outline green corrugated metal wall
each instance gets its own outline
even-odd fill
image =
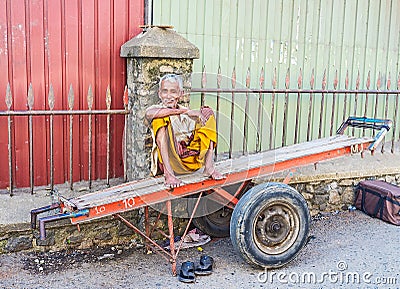
[[[250,68],[251,86],[258,87],[261,71],[264,67],[265,87],[272,87],[272,80],[275,68],[277,75],[277,88],[284,88],[286,72],[290,70],[290,88],[297,88],[297,79],[301,68],[303,77],[303,88],[309,88],[311,75],[313,70],[315,75],[315,88],[321,88],[323,74],[326,69],[327,87],[332,89],[336,71],[339,83],[338,88],[344,89],[346,73],[349,73],[349,87],[354,89],[358,72],[360,76],[360,89],[365,89],[369,70],[371,78],[371,89],[375,89],[379,75],[384,90],[390,72],[392,83],[392,89],[396,87],[399,73],[400,17],[400,1],[395,0],[234,0],[153,0],[153,25],[172,25],[176,31],[200,48],[201,59],[194,61],[194,71],[193,86],[200,87],[200,74],[204,65],[208,74],[217,73],[220,66],[222,75],[230,77],[235,66],[238,84],[244,85],[247,69]],[[294,122],[293,114],[295,103],[293,94],[289,99],[289,124]],[[216,75],[208,77],[207,86],[215,87]],[[282,131],[275,130],[275,145],[279,145]],[[329,132],[330,124],[328,116],[323,130],[325,137]],[[318,99],[315,104],[313,119],[318,120]],[[360,116],[363,112],[363,100],[361,97],[357,111]],[[283,96],[276,99],[276,108],[282,107]],[[280,127],[283,118],[277,114],[275,125]],[[300,132],[299,141],[305,141],[305,129]],[[312,133],[314,139],[319,130],[316,125]],[[288,126],[288,135],[293,134],[293,126]],[[391,98],[390,111],[393,112],[394,98]],[[307,107],[308,103],[306,97],[302,103],[302,107]],[[338,114],[336,126],[341,122],[342,116]],[[326,116],[332,114],[327,104]],[[349,105],[348,111],[351,115],[354,108]],[[225,87],[230,87],[230,82],[225,81]],[[383,112],[383,101],[378,110]],[[374,110],[371,100],[370,112]],[[340,111],[340,107],[335,108]]]
[[[277,87],[284,87],[284,79],[287,69],[290,68],[293,86],[297,86],[296,81],[300,67],[306,80],[310,77],[313,68],[315,68],[316,82],[320,84],[324,69],[327,69],[328,84],[332,84],[336,69],[338,70],[339,84],[344,86],[345,71],[349,70],[350,83],[354,84],[359,70],[361,77],[361,86],[365,87],[365,82],[368,72],[371,71],[371,82],[375,84],[379,71],[384,81],[390,71],[395,80],[399,71],[398,67],[400,38],[400,1],[394,0],[317,0],[169,0],[154,0],[153,23],[173,25],[175,30],[200,48],[201,59],[195,61],[194,72],[200,72],[204,64],[208,72],[216,73],[219,65],[223,74],[230,76],[235,66],[238,80],[244,82],[247,68],[250,67],[253,85],[257,85],[261,69],[264,66],[267,86],[271,84],[273,69],[277,68],[279,82]]]

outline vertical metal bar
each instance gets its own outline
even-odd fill
[[[285,147],[286,141],[287,121],[288,108],[289,94],[286,90],[285,94],[284,105],[283,125],[282,140],[281,145]],[[289,88],[289,83],[290,79],[289,72],[289,68],[288,68],[285,80],[285,87],[287,91]]]
[[[89,190],[91,190],[92,186],[92,114],[89,114],[88,117],[88,174]],[[93,106],[93,94],[91,85],[89,85],[87,99],[88,106],[88,110],[91,111]]]
[[[354,116],[357,116],[358,100],[358,91],[360,87],[360,74],[358,70],[358,75],[356,81],[356,86],[355,101],[354,112]],[[356,135],[355,134],[355,129],[353,126],[352,132],[352,136]]]
[[[145,225],[145,232],[146,236],[150,238],[150,234],[149,217],[149,208],[150,207],[146,206],[144,208]],[[146,240],[145,242],[147,251],[150,249],[149,244]]]
[[[231,113],[230,117],[231,117],[230,127],[230,131],[229,150],[229,158],[232,158],[233,142],[233,137],[234,119],[234,113],[235,99],[235,95],[234,91],[232,91],[231,106]],[[232,83],[232,89],[234,90],[236,86],[236,74],[235,69],[234,67],[232,74],[231,85]]]
[[[12,160],[13,156],[12,151],[12,123],[11,116],[10,114],[7,118],[8,122],[8,156],[9,176],[9,195],[13,197],[13,171]],[[6,101],[7,110],[9,111],[11,110],[12,102],[12,94],[11,92],[10,83],[7,84],[6,93],[6,98],[5,103]]]
[[[311,90],[309,100],[308,120],[307,127],[307,141],[310,141],[311,135],[311,120],[312,116],[313,100],[313,94],[312,90],[314,89],[315,78],[314,77],[314,70],[313,68],[310,83],[310,88]]]
[[[33,144],[33,122],[32,115],[29,115],[28,119],[29,123],[29,155],[30,183],[30,188],[31,194],[33,194],[34,184],[34,171]],[[31,82],[28,91],[28,105],[29,111],[33,111],[32,110],[34,103],[34,97],[32,84]]]
[[[206,86],[207,77],[206,74],[206,69],[204,64],[202,74],[201,87],[201,88],[205,88]],[[205,93],[203,92],[201,92],[201,100],[200,104],[202,108],[205,104]]]
[[[107,165],[106,171],[107,169],[106,176],[106,183],[109,187],[110,171],[110,121],[111,115],[109,114],[107,114],[107,163],[106,167]],[[111,107],[111,96],[110,87],[108,84],[106,95],[106,106],[108,111],[110,111]]]
[[[396,136],[397,122],[398,113],[399,101],[399,93],[397,93],[396,96],[395,107],[393,117],[393,133],[391,145],[391,153],[394,153],[395,149],[394,148]],[[399,91],[400,87],[400,74],[399,74],[397,82],[397,91]]]
[[[248,131],[248,124],[249,104],[249,93],[248,91],[250,87],[250,68],[248,68],[246,78],[246,85],[245,102],[244,118],[243,133],[243,142],[242,153],[243,155],[248,152],[247,151]]]
[[[262,117],[263,97],[263,93],[261,92],[259,92],[258,101],[258,105],[257,122],[257,126],[256,145],[256,152],[262,151],[261,150],[261,125]],[[262,67],[259,81],[260,89],[261,91],[264,87],[264,70]]]
[[[69,163],[70,171],[70,189],[73,190],[73,116],[71,113],[69,117],[70,121],[70,126],[69,124],[70,132],[69,130],[70,135],[69,136],[70,140],[69,144],[70,150],[70,165]],[[69,110],[72,111],[74,104],[74,93],[73,88],[71,83],[70,86],[68,97],[68,100]]]
[[[389,95],[387,92],[385,99],[385,114],[384,118],[387,119],[388,117],[388,109],[389,99]],[[388,92],[390,89],[391,83],[390,76],[390,72],[389,75],[387,82],[387,86],[386,87]],[[384,146],[385,142],[383,139],[382,144],[381,151],[383,154],[384,150]]]
[[[50,140],[50,188],[52,192],[54,188],[54,129],[53,120],[54,116],[50,114],[50,130],[49,134]],[[48,97],[48,101],[49,107],[51,111],[54,110],[55,100],[54,92],[52,84],[50,84],[49,94]]]
[[[346,116],[347,108],[347,102],[348,94],[346,91],[344,97],[344,101],[343,114],[342,121],[343,123],[346,119],[347,115]],[[346,73],[345,84],[345,90],[348,90],[349,88],[349,84],[348,69]]]
[[[189,228],[193,218],[196,212],[202,196],[203,192],[200,192],[199,196],[198,197],[192,212],[189,219],[188,223],[183,234],[182,235],[181,239],[182,241],[185,237]],[[176,252],[176,256],[178,255],[180,250],[183,243],[184,242],[180,242],[179,246]]]
[[[364,117],[367,117],[368,111],[368,103],[369,93],[367,90],[366,95],[365,102],[364,113]],[[367,83],[366,81],[366,87],[368,91],[370,88],[370,70],[368,73]],[[365,128],[363,128],[363,131],[362,136],[365,136]]]
[[[216,127],[217,133],[219,130],[219,126],[220,108],[220,92],[221,91],[217,91],[217,95],[216,110]],[[218,69],[217,80],[217,86],[218,90],[221,88],[222,76],[221,72],[221,68],[220,65]],[[218,152],[218,146],[216,146],[214,150],[214,155],[215,153],[214,159],[217,160]],[[217,134],[217,139],[219,136],[219,134]]]
[[[326,89],[326,70],[325,68],[322,83],[322,88],[323,92],[321,94],[321,103],[320,114],[319,125],[319,129],[318,138],[321,138],[322,136],[323,119],[324,113],[325,94],[324,90]]]
[[[124,167],[124,180],[126,183],[127,179],[127,171],[126,167],[127,161],[127,154],[126,150],[127,140],[127,132],[128,118],[128,114],[125,114],[124,117],[124,130],[123,145],[123,149]],[[124,107],[127,112],[128,109],[128,104],[129,100],[128,95],[128,89],[126,85],[125,87],[123,99]]]
[[[170,243],[170,250],[172,257],[171,264],[172,262],[172,273],[175,277],[176,273],[176,257],[175,250],[173,226],[172,214],[171,201],[172,200],[167,200],[169,201],[166,201],[167,212],[168,220],[169,237]]]
[[[335,91],[333,93],[333,100],[331,118],[330,136],[334,135],[333,134],[334,121],[335,115],[336,96],[337,92],[336,92],[338,84],[338,78],[337,71],[336,69],[335,77],[333,85]]]
[[[374,114],[374,118],[377,118],[378,109],[379,101],[379,95],[377,92],[375,95],[375,101]],[[377,82],[377,89],[379,92],[381,85],[381,75],[379,71]]]
[[[302,87],[302,71],[300,67],[300,70],[298,80],[298,90],[299,90],[297,94],[296,114],[295,124],[294,135],[294,144],[298,143],[298,132],[300,128],[299,127],[300,110],[300,106],[301,98],[300,90]]]
[[[271,98],[271,111],[270,126],[270,130],[269,149],[275,148],[275,143],[273,146],[274,123],[274,119],[275,101],[275,92],[273,92]],[[274,91],[277,87],[276,71],[276,67],[275,66],[274,73],[272,80],[272,85]]]

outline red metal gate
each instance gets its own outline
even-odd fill
[[[0,0],[0,110],[7,110],[5,99],[7,84],[10,83],[13,100],[11,110],[28,110],[27,97],[30,82],[35,93],[33,110],[48,110],[49,85],[53,84],[55,99],[55,110],[68,110],[68,94],[71,84],[75,93],[75,102],[74,109],[89,109],[86,99],[88,86],[92,86],[94,98],[93,109],[106,109],[105,94],[109,83],[113,99],[111,108],[123,108],[123,95],[126,76],[125,60],[119,57],[120,46],[141,31],[138,26],[143,23],[143,0],[112,0],[106,1],[84,0]],[[18,187],[29,187],[29,141],[28,116],[13,117],[13,143],[14,185]],[[35,185],[49,184],[49,117],[41,116],[33,118],[33,125]],[[54,118],[54,183],[62,183],[69,180],[69,130],[67,118]],[[74,122],[73,147],[73,177],[74,181],[88,178],[88,137],[83,128],[88,126],[86,117]],[[94,119],[92,146],[94,155],[92,178],[104,178],[106,174],[106,153],[104,144],[107,132],[105,118],[98,116]],[[111,120],[112,141],[111,146],[111,176],[123,176],[122,148],[123,117],[114,116]],[[7,118],[1,118],[0,158],[0,189],[8,186]]]

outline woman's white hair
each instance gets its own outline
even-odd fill
[[[159,86],[160,88],[163,81],[168,81],[173,83],[177,82],[181,91],[183,90],[183,81],[181,75],[173,74],[167,74],[163,76],[160,79],[159,84]]]

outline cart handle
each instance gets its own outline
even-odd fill
[[[385,136],[392,126],[392,121],[388,119],[379,119],[363,117],[349,117],[346,121],[342,123],[342,124],[337,131],[337,134],[343,134],[345,129],[350,126],[357,128],[368,128],[376,130],[380,130],[379,131],[374,138],[374,141],[370,144],[368,148],[370,151],[374,151],[381,142]]]

